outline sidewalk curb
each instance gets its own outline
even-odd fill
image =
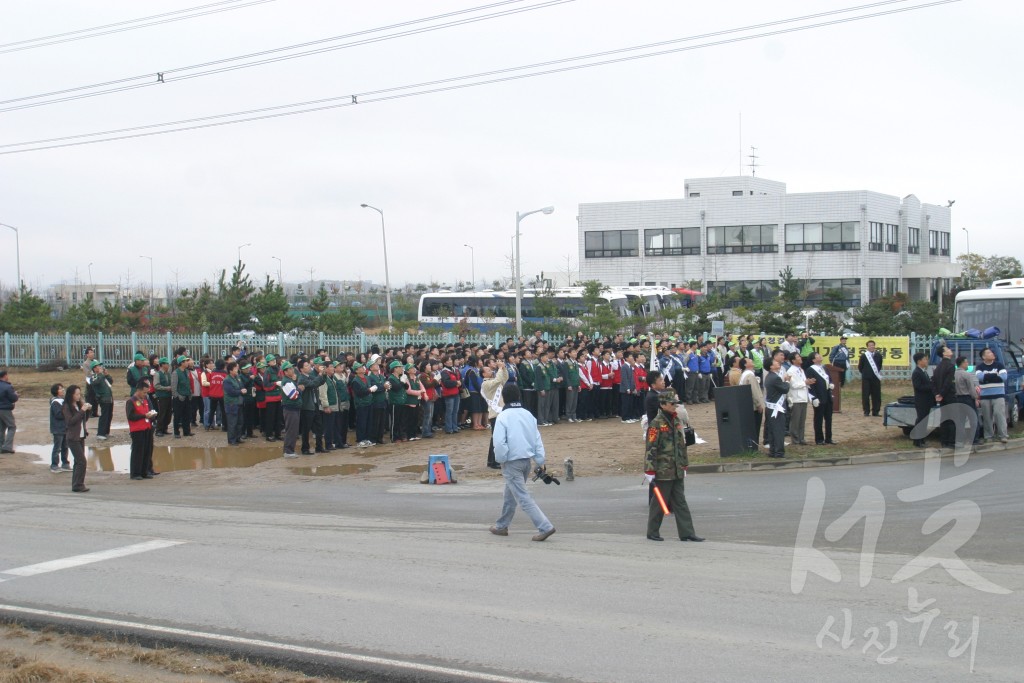
[[[796,460],[785,459],[712,464],[689,465],[688,474],[703,474],[770,471],[778,470],[871,464],[920,460],[924,460],[927,454],[933,453],[938,449],[931,448],[911,451],[897,451],[838,457],[832,458],[828,457]],[[971,455],[999,454],[1015,448],[1014,440],[1007,444],[988,444],[976,447],[972,450]],[[943,450],[939,453],[942,459],[954,457],[954,452]],[[1015,446],[1024,445],[1023,441]]]

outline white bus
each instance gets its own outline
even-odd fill
[[[981,331],[994,326],[1000,328],[1000,339],[1019,344],[1024,336],[1024,278],[1014,278],[995,281],[989,289],[966,290],[958,293],[955,300],[955,324],[957,333],[973,328]]]
[[[448,292],[426,293],[421,296],[418,313],[419,323],[424,326],[448,328],[464,322],[474,327],[486,329],[515,326],[516,291],[494,291],[486,290],[479,292]],[[551,289],[558,319],[575,320],[588,313],[583,298],[583,287]],[[544,320],[535,309],[534,300],[541,290],[524,289],[522,303],[523,322],[528,324],[539,323]],[[630,314],[627,295],[613,291],[606,291],[600,296],[621,317],[626,317]]]

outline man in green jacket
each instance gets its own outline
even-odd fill
[[[526,349],[523,353],[523,359],[519,366],[519,384],[522,394],[523,405],[536,419],[538,416],[537,373],[537,366],[533,356],[532,350]]]
[[[161,357],[158,362],[159,368],[154,377],[154,396],[158,413],[156,423],[155,436],[166,436],[167,428],[170,423],[172,408],[172,378],[169,368],[169,358]]]
[[[93,389],[100,407],[100,415],[98,423],[96,438],[100,440],[108,440],[113,410],[112,384],[115,380],[106,372],[102,362],[95,360],[90,363],[93,373],[92,380],[90,385]]]
[[[369,440],[374,444],[382,445],[387,422],[387,401],[385,385],[386,379],[380,371],[380,359],[370,364],[368,376],[373,397],[371,405]]]
[[[665,512],[661,504],[667,505],[675,517],[679,537],[681,541],[701,542],[703,538],[696,535],[684,491],[684,481],[688,464],[685,437],[676,410],[678,399],[673,391],[665,391],[660,394],[660,410],[648,427],[647,433],[644,469],[647,483],[653,482],[657,489],[656,495],[650,500],[647,539],[654,541],[664,541],[660,534],[660,528]]]
[[[183,435],[187,437],[192,436],[191,429],[191,409],[192,391],[190,369],[193,361],[183,354],[176,358],[177,366],[172,375],[171,382],[173,410],[173,424],[174,438],[179,438]]]
[[[389,374],[386,379],[385,385],[388,413],[388,428],[390,432],[392,443],[406,441],[402,428],[402,419],[406,393],[406,386],[402,379],[404,372],[404,367],[401,361],[393,360],[388,365]]]
[[[285,458],[296,458],[295,447],[300,427],[301,399],[301,392],[296,382],[297,376],[295,367],[288,361],[283,361],[278,372],[275,373],[281,383],[281,406],[284,424],[283,437],[283,454]]]
[[[311,449],[310,436],[311,431],[315,434],[316,440],[315,447],[317,452],[325,452],[322,445],[322,424],[320,420],[320,405],[318,391],[319,386],[324,383],[322,359],[318,358],[316,365],[307,360],[298,361],[297,385],[301,392],[301,413],[299,431],[301,435],[302,455],[315,455]]]

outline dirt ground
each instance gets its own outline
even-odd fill
[[[437,434],[434,439],[361,449],[356,448],[287,460],[280,456],[280,443],[268,444],[258,436],[239,447],[228,448],[223,431],[206,432],[200,428],[191,439],[158,438],[155,460],[162,484],[214,487],[238,483],[279,482],[303,476],[340,475],[366,479],[379,478],[417,480],[430,454],[447,454],[460,479],[501,476],[485,466],[490,432],[464,431],[455,435]],[[576,477],[641,472],[644,446],[639,424],[626,425],[614,418],[584,423],[562,423],[541,429],[551,473],[561,475],[565,458],[573,458]],[[15,411],[18,427],[14,454],[0,456],[0,477],[18,477],[22,482],[66,487],[70,481],[67,475],[52,475],[42,461],[48,461],[50,438],[48,424],[48,388],[55,380],[68,384],[78,380],[78,372],[52,373],[17,372],[10,377],[23,396]],[[788,446],[787,455],[792,458],[832,457],[907,449],[912,445],[897,428],[883,428],[881,418],[865,418],[860,409],[859,384],[847,385],[843,393],[844,412],[834,416],[834,438],[838,446]],[[92,449],[87,485],[120,486],[132,484],[126,475],[109,471],[127,458],[129,437],[125,422],[120,417],[115,405],[114,429],[108,442],[97,442],[91,435],[87,443]],[[690,447],[688,454],[692,464],[761,460],[765,453],[719,458],[713,403],[688,407],[691,423],[705,443]],[[908,382],[886,382],[882,401],[887,402],[909,392]],[[809,415],[807,429],[809,439],[814,440]]]
[[[63,633],[53,629],[33,630],[10,624],[0,624],[0,683],[124,683],[144,681],[152,683],[345,683],[335,678],[316,678],[270,666],[213,654],[205,654],[174,648],[150,648],[131,643]]]

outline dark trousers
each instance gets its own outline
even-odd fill
[[[671,512],[675,517],[678,536],[682,539],[695,535],[691,514],[686,501],[684,490],[684,479],[676,479],[672,480],[655,480],[655,484],[661,492],[663,497]],[[649,511],[647,531],[647,535],[658,535],[664,515],[663,511],[657,498],[652,496],[649,506]]]
[[[221,427],[225,427],[224,412],[224,401],[223,397],[210,397],[210,409],[208,418],[209,422],[204,425],[208,428]]]
[[[769,457],[784,457],[785,451],[786,414],[780,412],[773,418],[769,412],[766,421],[766,427],[768,432],[769,450]],[[769,411],[773,409],[766,408]]]
[[[175,435],[182,433],[187,436],[191,435],[190,411],[191,407],[191,397],[183,399],[173,399],[173,430]]]
[[[612,413],[613,391],[611,388],[605,389],[603,388],[598,390],[599,417],[604,418],[610,417]]]
[[[832,424],[833,408],[831,403],[827,404],[821,404],[817,407],[813,409],[813,419],[815,443],[819,444],[832,441]]]
[[[317,411],[304,409],[300,411],[299,433],[301,438],[301,449],[303,453],[310,452],[310,433],[312,430]]]
[[[870,414],[876,416],[880,415],[881,403],[881,383],[879,379],[862,376],[862,404],[864,415]]]
[[[349,427],[349,410],[343,410],[335,414],[334,425],[334,432],[333,443],[336,448],[347,446]]]
[[[370,432],[371,406],[359,406],[355,408],[356,424],[356,439],[358,443],[370,440]]]
[[[155,399],[156,403],[156,409],[158,412],[156,423],[156,432],[161,435],[166,433],[171,420],[172,408],[172,397],[160,397]]]
[[[496,418],[492,418],[488,421],[491,428],[491,437],[489,440],[489,445],[487,457],[487,465],[489,466],[497,464],[495,458],[494,449],[493,434]]]
[[[335,431],[336,433],[335,421],[338,416],[336,412],[321,412],[320,416],[322,423],[323,444],[325,449],[333,450],[335,446]]]
[[[322,452],[324,449],[324,425],[323,418],[324,414],[318,410],[314,410],[313,421],[311,426],[311,430],[315,440],[315,447],[317,451]]]
[[[281,439],[281,432],[280,426],[281,421],[282,405],[280,401],[270,401],[265,404],[263,415],[262,431],[265,438],[272,438]]]
[[[130,477],[141,477],[149,474],[153,469],[152,459],[153,455],[153,447],[152,428],[147,430],[130,432],[131,443],[130,458]]]
[[[387,422],[387,404],[371,405],[370,432],[369,440],[382,445]]]
[[[112,418],[113,408],[113,403],[101,403],[100,408],[100,415],[97,430],[97,436],[107,436],[109,435]]]
[[[620,415],[622,420],[629,420],[634,418],[633,413],[634,395],[627,393],[620,393]]]
[[[593,391],[590,389],[585,389],[581,388],[579,392],[576,413],[576,418],[579,420],[584,420],[592,417],[591,412],[591,403]]]
[[[229,445],[240,443],[243,432],[242,413],[242,408],[241,404],[234,404],[232,405],[225,405],[225,412],[227,431],[227,439]]]
[[[534,418],[538,418],[538,395],[536,390],[526,390],[522,392],[523,405]]]
[[[192,426],[197,426],[201,420],[203,413],[203,402],[201,396],[191,396],[189,419]]]
[[[295,448],[300,426],[300,410],[287,409],[289,410],[282,410],[284,423],[283,442],[283,449],[285,454],[294,454]]]
[[[956,426],[954,420],[942,420],[939,430],[942,447],[955,448],[956,430]],[[948,400],[944,400],[939,404],[940,408],[947,405],[952,405],[956,403],[955,398]]]
[[[973,416],[966,427],[963,435],[955,434],[958,446],[970,445],[975,442],[979,441],[981,437],[980,426],[980,421],[978,412],[978,408],[973,397],[966,395],[957,395],[956,401],[965,405],[970,409]]]
[[[78,491],[84,488],[86,471],[86,463],[85,446],[83,440],[73,440],[69,439],[68,444],[73,460],[72,478],[71,485],[72,491]]]
[[[757,411],[755,410],[753,414],[754,416],[754,437],[755,441],[759,438],[761,434],[762,422],[764,415],[764,411]],[[752,447],[748,443],[745,447]],[[756,444],[753,445],[756,447]]]
[[[248,437],[254,436],[254,430],[259,423],[259,419],[256,401],[251,400],[243,402],[243,433]]]

